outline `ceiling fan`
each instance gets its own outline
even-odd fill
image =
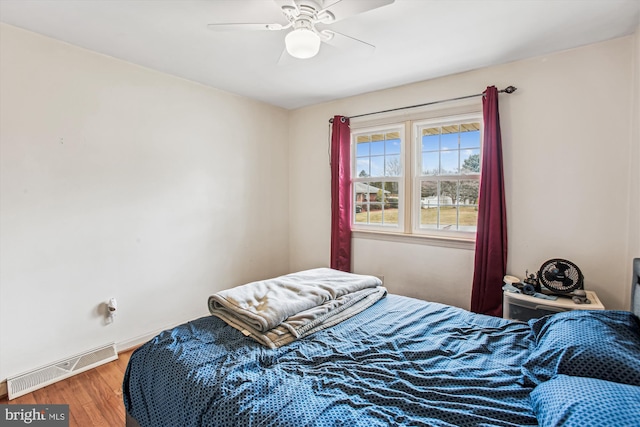
[[[358,14],[393,3],[396,0],[273,0],[280,8],[288,23],[284,24],[276,23],[213,23],[206,25],[210,29],[216,31],[236,31],[240,30],[261,31],[276,31],[289,30],[285,38],[285,51],[294,58],[303,59],[311,58],[318,54],[322,42],[339,46],[341,40],[354,42],[366,48],[373,49],[373,45],[344,34],[322,27],[354,15]]]

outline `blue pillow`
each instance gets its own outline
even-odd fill
[[[629,312],[619,311],[591,311],[575,310],[528,321],[537,344],[522,367],[525,384],[531,386],[548,380],[557,374],[596,378],[604,380],[640,386],[640,322],[636,316]]]
[[[539,385],[531,392],[530,397],[533,410],[541,427],[550,426],[577,427],[602,426],[631,427],[640,425],[640,387],[610,382],[598,379],[558,375],[552,379]]]

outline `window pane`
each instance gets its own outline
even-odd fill
[[[458,196],[458,181],[448,180],[441,180],[440,183],[440,197],[439,201],[441,206],[448,205],[452,205],[456,204]]]
[[[457,207],[449,204],[440,206],[439,217],[439,223],[438,228],[442,230],[457,230],[458,215],[458,211]]]
[[[399,186],[398,182],[385,182],[383,186],[384,192],[383,197],[384,195],[384,200],[386,208],[393,209],[398,208]]]
[[[383,199],[383,183],[381,182],[371,182],[370,185],[368,189],[369,195],[369,200],[372,202],[381,202]]]
[[[439,207],[432,207],[427,209],[425,208],[421,209],[421,213],[420,224],[421,228],[433,229],[437,228],[438,215]]]
[[[379,177],[384,176],[384,156],[377,156],[375,157],[371,157],[371,169],[370,176]]]
[[[433,181],[423,181],[421,184],[421,198],[423,203],[425,202],[425,198],[433,198],[438,194],[437,189],[437,182]],[[433,206],[437,205],[437,200],[436,202]]]
[[[372,142],[371,145],[371,155],[384,155],[385,142],[383,141],[378,141],[376,142]]]
[[[460,152],[461,169],[461,173],[465,174],[474,173],[480,173],[480,149],[465,149]]]
[[[398,225],[399,192],[399,184],[396,182],[385,182],[382,186],[383,191],[382,194],[382,201],[384,202],[382,206],[383,212],[383,224],[388,225]]]
[[[438,127],[432,127],[428,128],[421,128],[420,133],[422,140],[422,151],[431,151],[440,149],[440,140],[441,129]]]
[[[441,165],[440,174],[456,174],[459,172],[458,167],[458,161],[459,150],[451,150],[447,151],[441,151]]]
[[[479,131],[480,129],[480,123],[478,122],[469,122],[467,123],[461,123],[460,126],[460,132],[468,132]]]
[[[368,221],[368,212],[367,205],[362,203],[356,203],[355,206],[355,222],[358,223],[362,223],[366,224]]]
[[[477,228],[477,208],[479,189],[479,180],[442,180],[438,181],[421,181],[421,192],[420,227],[428,229],[475,232]]]
[[[440,140],[440,150],[458,150],[458,139],[459,133],[445,133],[443,128],[443,133]]]
[[[477,229],[478,205],[479,185],[479,180],[461,180],[459,187],[459,198],[458,202],[459,206],[459,230],[464,231],[475,232]]]
[[[355,182],[353,186],[354,208],[354,219],[355,223],[359,223],[364,224],[368,223],[369,199],[369,191],[370,185],[366,182]]]
[[[468,124],[461,124],[460,143],[460,148],[480,148],[480,130],[479,132],[480,124],[478,123],[472,123]]]
[[[445,175],[472,174],[479,173],[480,167],[480,122],[469,122],[460,124],[444,125],[440,127],[431,127],[419,128],[421,139],[421,175]],[[439,151],[439,156],[434,155]]]
[[[354,223],[359,224],[386,225],[397,226],[399,217],[398,212],[401,201],[399,199],[399,182],[377,181],[375,182],[358,182],[354,183]]]
[[[400,139],[392,139],[394,140],[390,140],[386,141],[386,145],[385,147],[386,153],[387,155],[392,154],[400,154],[401,150],[401,148]]]
[[[459,190],[458,204],[463,205],[478,205],[479,185],[479,180],[460,180]]]
[[[435,152],[422,153],[422,175],[437,175],[439,172],[439,154],[437,151]]]
[[[361,143],[357,143],[356,148],[356,156],[358,157],[369,156],[370,145],[371,144],[367,142],[363,142]]]
[[[460,214],[459,221],[459,231],[473,232],[477,232],[477,227],[478,209],[477,205],[466,205],[459,207]]]
[[[355,178],[372,177],[401,177],[403,173],[402,168],[402,147],[401,132],[397,131],[385,130],[356,136],[356,153],[354,161]]]
[[[457,209],[455,205],[458,197],[458,181],[444,180],[440,182],[440,194],[438,199],[440,207],[439,211],[438,226],[439,229],[450,230],[457,230]]]
[[[401,170],[400,155],[392,155],[390,156],[386,156],[385,169],[385,176],[401,176]]]
[[[367,156],[367,158],[361,158],[357,159],[356,164],[356,175],[359,177],[366,177],[370,176],[370,160]]]
[[[382,225],[383,221],[383,219],[382,204],[378,203],[371,203],[370,206],[369,219],[369,223],[372,224],[378,225]]]
[[[424,181],[421,183],[420,216],[420,226],[427,228],[437,228],[438,211],[437,182],[429,181]]]

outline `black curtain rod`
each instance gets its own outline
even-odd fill
[[[476,94],[442,100],[426,103],[414,105],[385,110],[367,113],[351,116],[348,118],[355,118],[367,116],[377,114],[396,111],[426,106],[447,102],[461,100],[480,96],[484,96],[484,92],[482,93]],[[518,89],[513,86],[509,86],[504,89],[498,91],[498,93],[505,93],[510,94],[516,91]],[[333,123],[333,118],[330,118],[328,122]]]

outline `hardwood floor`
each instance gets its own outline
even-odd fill
[[[35,391],[31,393],[9,401],[5,398],[0,399],[0,404],[69,404],[69,427],[75,427],[98,426],[113,427],[125,426],[125,412],[122,399],[122,381],[127,364],[133,350],[120,353],[119,359]]]

